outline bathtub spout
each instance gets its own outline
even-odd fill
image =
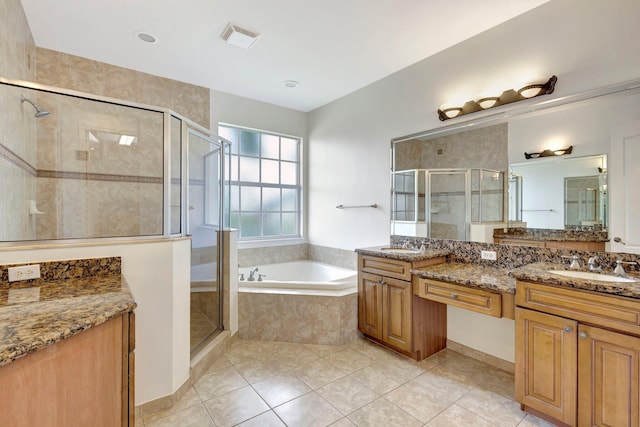
[[[260,270],[259,269],[258,267],[253,268],[255,269],[250,270],[249,275],[247,279],[247,281],[255,281],[255,273]]]

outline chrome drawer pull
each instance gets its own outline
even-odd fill
[[[456,293],[452,293],[451,296],[452,299],[457,299],[458,295]]]
[[[588,338],[588,334],[585,332],[580,332],[579,334],[580,338],[584,339]]]
[[[564,331],[570,333],[568,332],[572,332],[572,328],[569,326],[565,326],[564,329]]]

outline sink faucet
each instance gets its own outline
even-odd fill
[[[579,260],[579,257],[576,255],[572,255],[574,256],[562,256],[562,258],[568,258],[572,260],[570,265],[570,269],[579,269],[581,268]]]
[[[413,242],[411,240],[406,240],[402,246],[402,249],[413,249],[415,248]]]
[[[591,271],[598,272],[602,271],[602,267],[600,263],[600,258],[597,256],[593,256],[588,259],[589,270]]]
[[[255,281],[255,273],[260,270],[259,269],[258,267],[253,268],[255,269],[250,270],[249,275],[247,279],[247,281]]]
[[[614,275],[622,277],[627,277],[627,275],[622,265],[623,264],[635,265],[639,263],[635,261],[631,262],[626,262],[621,260],[617,260],[616,263],[617,264],[613,272]]]

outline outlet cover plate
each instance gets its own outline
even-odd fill
[[[493,260],[493,261],[497,260],[497,255],[495,251],[488,251],[482,250],[481,253],[481,259],[486,260]]]
[[[32,265],[27,265],[15,267],[8,267],[8,276],[9,282],[13,282],[18,281],[34,279],[40,278],[40,264],[30,264]]]

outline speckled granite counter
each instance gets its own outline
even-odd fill
[[[124,278],[120,274],[120,258],[110,258],[105,260],[117,260],[117,267],[103,259],[81,261],[93,261],[78,266],[71,262],[41,263],[42,279],[8,283],[6,279],[7,265],[0,266],[0,344],[0,366],[41,349],[134,309],[136,304]],[[51,273],[56,271],[60,274]]]
[[[540,262],[527,265],[510,271],[509,275],[518,280],[527,281],[539,282],[572,288],[622,296],[636,298],[640,298],[640,275],[635,272],[629,274],[629,277],[637,279],[638,282],[629,283],[619,282],[606,282],[567,277],[554,274],[549,272],[549,270],[570,270],[566,265],[562,265],[551,263]],[[611,274],[610,270],[602,273],[605,274]]]
[[[485,266],[473,264],[451,263],[446,263],[428,267],[428,269],[420,270],[412,269],[411,273],[423,278],[440,280],[463,285],[508,293],[515,293],[516,285],[516,280],[512,277],[508,276],[506,269]]]
[[[384,250],[384,248],[393,248],[389,245],[384,245],[380,246],[355,249],[355,252],[364,255],[374,256],[383,258],[399,260],[411,262],[419,261],[439,257],[446,257],[452,252],[447,249],[429,249],[425,251],[413,251],[409,253],[400,253],[389,250]],[[401,249],[400,247],[395,249]]]
[[[565,241],[588,242],[608,242],[609,240],[607,231],[581,230],[564,230],[546,229],[524,228],[508,228],[507,231],[500,229],[495,229],[493,234],[494,238],[522,239],[525,240],[550,241]]]

